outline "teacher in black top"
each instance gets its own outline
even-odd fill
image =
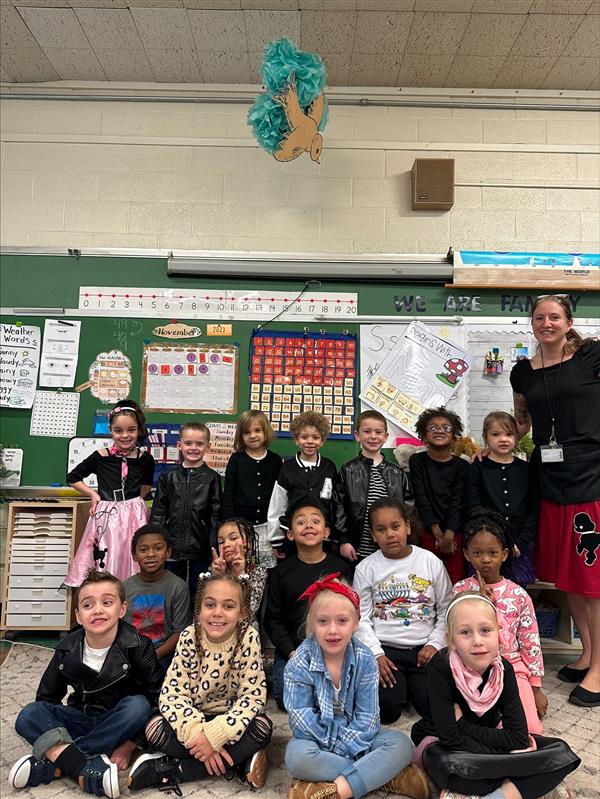
[[[538,579],[555,583],[556,587],[565,592],[569,609],[578,629],[583,647],[581,656],[557,674],[564,681],[578,683],[571,693],[570,703],[587,707],[600,706],[600,341],[583,339],[573,328],[573,314],[566,295],[542,295],[535,300],[531,316],[532,329],[539,346],[532,359],[518,362],[511,371],[510,379],[514,394],[514,405],[519,434],[523,435],[531,429],[535,446],[533,460],[539,479],[541,501],[536,554],[536,572]]]

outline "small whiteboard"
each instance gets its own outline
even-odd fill
[[[76,437],[69,440],[68,453],[68,461],[67,472],[71,471],[85,459],[96,451],[102,448],[111,446],[113,442],[112,438],[108,437]],[[95,473],[85,478],[83,482],[88,486],[92,488],[97,488],[97,479]]]

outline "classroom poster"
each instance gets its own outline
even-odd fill
[[[0,474],[0,488],[15,487],[20,485],[22,469],[23,455],[23,449],[19,448],[10,448],[0,447],[0,467],[2,467]]]
[[[426,408],[444,406],[457,391],[472,365],[472,359],[467,350],[437,335],[421,322],[412,322],[384,359],[375,373],[362,389],[360,397],[366,404],[378,410],[392,422],[413,435],[418,415]]]
[[[216,471],[224,477],[226,468],[229,458],[233,451],[233,444],[237,427],[236,423],[224,422],[208,422],[207,425],[211,432],[210,449],[205,453],[204,461],[208,466]]]
[[[250,354],[250,408],[264,412],[279,436],[290,437],[290,422],[296,415],[311,410],[325,415],[331,424],[330,438],[352,439],[354,430],[355,397],[357,370],[357,341],[355,335],[331,333],[306,333],[268,331],[254,331],[251,339]]]
[[[237,410],[237,379],[238,347],[233,345],[186,344],[145,344],[143,356],[141,402],[145,410],[166,413],[174,412],[235,414]]]
[[[70,388],[74,387],[78,356],[81,325],[81,321],[73,321],[46,319],[45,322],[39,381],[39,387]]]
[[[114,404],[119,400],[129,396],[132,381],[131,374],[131,363],[129,359],[122,351],[114,349],[109,352],[100,352],[89,368],[89,384],[84,384],[85,388],[89,385],[91,394],[105,404]]]
[[[18,408],[31,408],[34,403],[40,355],[40,328],[36,326],[8,324],[0,324],[0,406]]]

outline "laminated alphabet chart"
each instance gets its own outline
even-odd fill
[[[85,286],[80,288],[79,305],[80,310],[113,312],[121,316],[134,316],[150,318],[173,318],[221,320],[235,320],[240,319],[262,321],[284,313],[295,320],[308,321],[315,319],[352,320],[358,314],[358,294],[350,292],[328,292],[308,290],[299,295],[302,290],[274,291],[267,288],[253,289],[213,289],[98,287]]]
[[[290,420],[300,413],[311,410],[321,413],[328,418],[331,426],[330,438],[353,439],[357,372],[357,340],[355,335],[331,333],[303,333],[287,331],[257,331],[252,334],[250,352],[250,408],[265,412],[278,436],[290,437]]]
[[[146,410],[166,413],[173,412],[235,414],[237,410],[237,381],[238,347],[233,345],[215,345],[145,344],[142,369],[142,405]]]
[[[73,438],[76,433],[80,396],[78,392],[51,391],[37,390],[31,416],[30,431],[30,436],[58,437]]]
[[[369,381],[363,386],[360,397],[366,404],[378,410],[391,421],[408,432],[413,433],[417,418],[424,408],[444,406],[457,392],[472,363],[472,358],[467,350],[438,336],[420,322],[412,322],[387,355]]]
[[[0,324],[0,406],[18,408],[31,408],[34,401],[37,380],[40,355],[40,328],[36,326],[8,324]]]

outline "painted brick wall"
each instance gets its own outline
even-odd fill
[[[147,103],[60,102],[44,101],[4,101],[2,108],[2,203],[1,242],[5,245],[160,248],[349,253],[445,252],[449,246],[465,249],[600,251],[600,117],[594,112],[410,108],[332,107],[321,166],[304,157],[283,165],[257,148],[244,121],[248,106]],[[451,212],[415,212],[410,209],[410,170],[415,157],[452,157],[456,159],[456,198]]]

